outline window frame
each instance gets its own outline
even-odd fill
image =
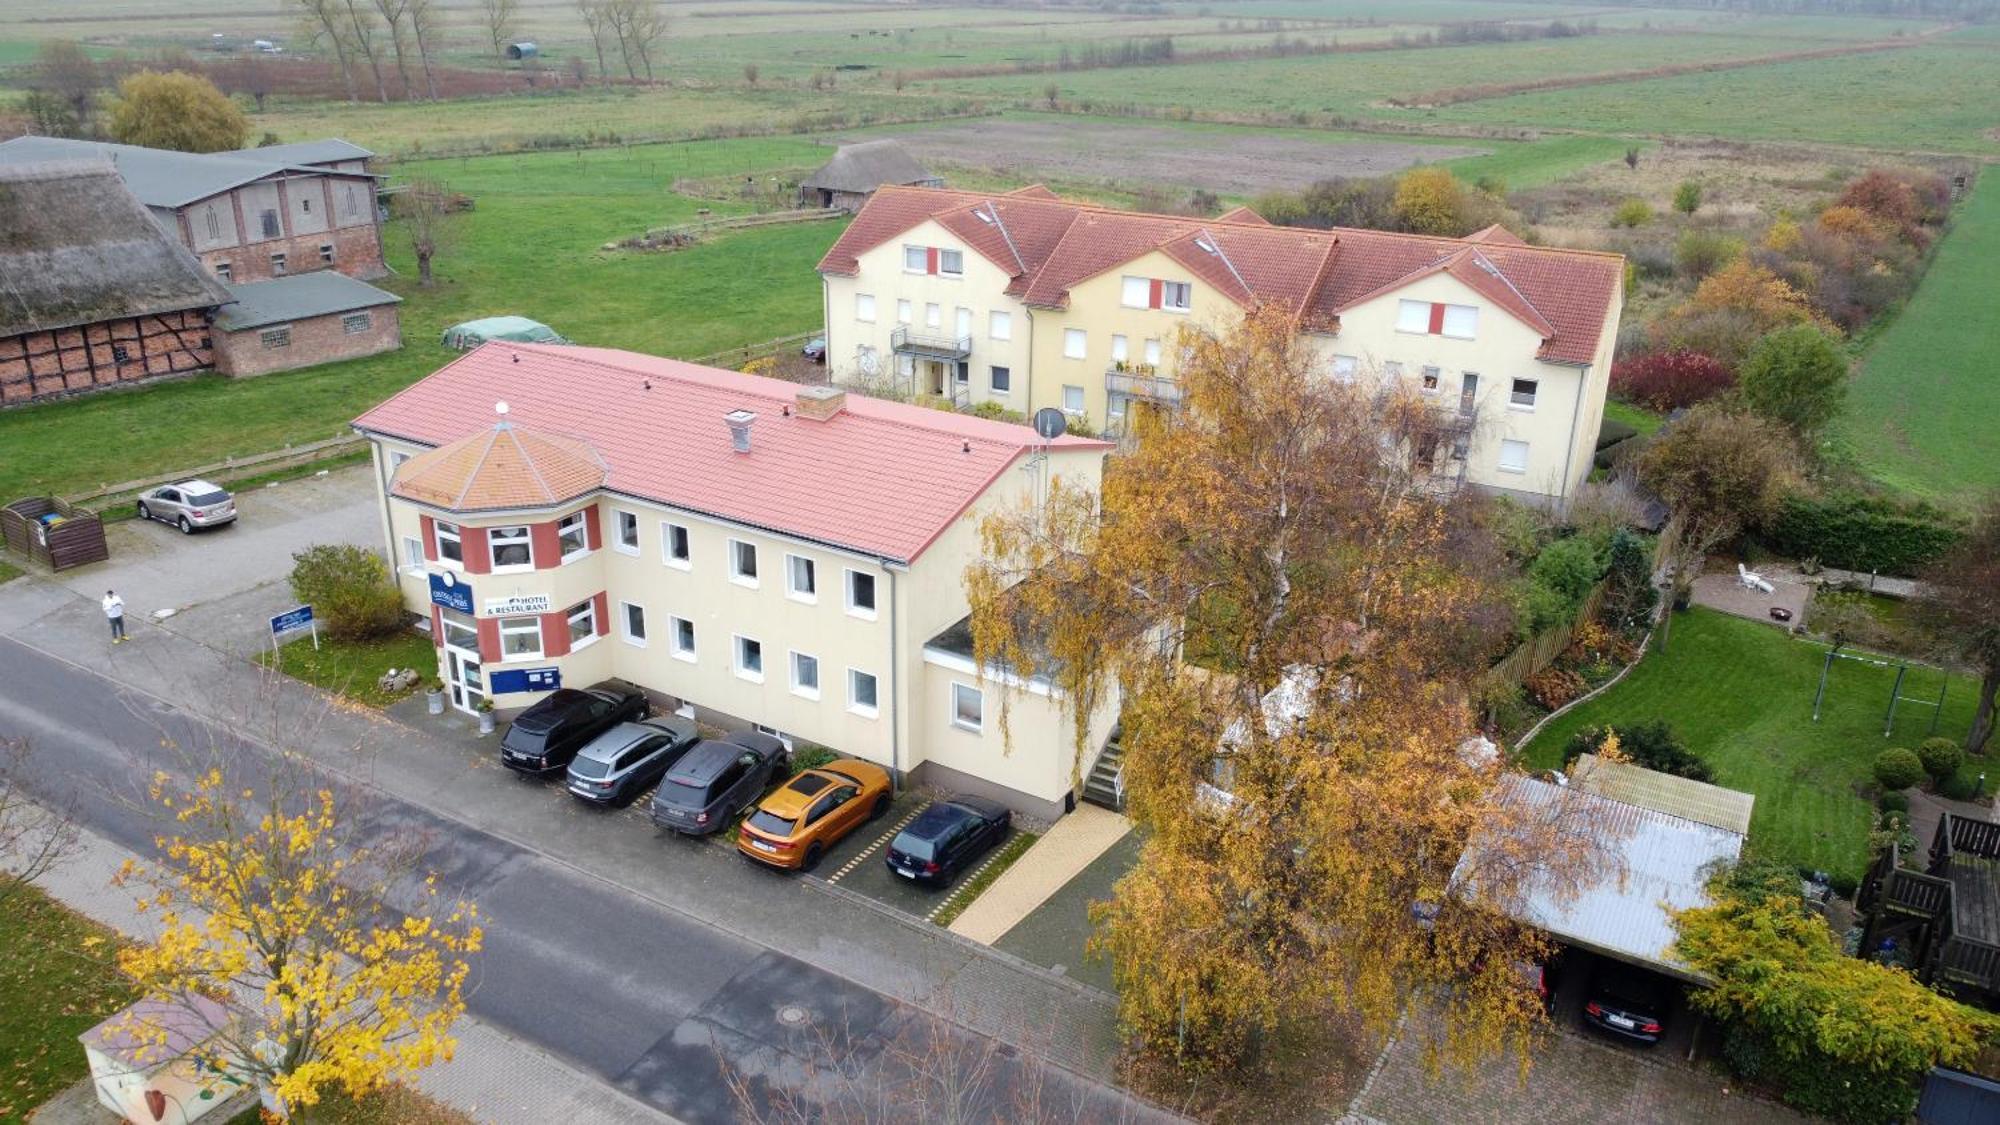
[[[1430,309],[1433,302],[1407,299],[1399,299],[1395,329],[1398,333],[1425,335],[1429,335]],[[1416,327],[1410,326],[1413,312],[1415,316]]]
[[[288,253],[283,251],[270,253],[270,263],[273,277],[285,276],[288,274]]]
[[[1352,384],[1358,376],[1360,360],[1358,356],[1337,354],[1332,357],[1332,375],[1335,380],[1343,384]]]
[[[821,698],[820,660],[816,655],[792,649],[788,657],[788,668],[790,679],[790,689],[792,694],[816,701]],[[804,683],[801,671],[808,663],[810,666],[812,683],[808,685]]]
[[[1065,328],[1062,343],[1062,358],[1073,360],[1086,360],[1088,356],[1088,333],[1086,329],[1078,328]]]
[[[420,536],[404,535],[399,537],[402,550],[402,565],[398,568],[406,574],[423,571],[426,562],[422,540]]]
[[[970,733],[983,734],[984,691],[976,685],[956,680],[951,683],[949,722],[953,728]],[[968,721],[963,714],[963,702],[969,695],[975,706],[976,716]]]
[[[1011,312],[1007,310],[989,310],[989,338],[994,341],[1008,342],[1012,341],[1011,320]]]
[[[1061,387],[1062,401],[1062,410],[1067,414],[1080,417],[1086,412],[1087,406],[1084,386],[1064,383]],[[1069,405],[1072,391],[1076,392],[1077,405],[1073,407]]]
[[[1121,275],[1121,307],[1132,309],[1148,309],[1151,305],[1152,279],[1134,275]]]
[[[1160,310],[1177,313],[1187,313],[1191,311],[1192,287],[1190,282],[1182,281],[1161,281]],[[1177,295],[1178,301],[1174,300]]]
[[[1006,365],[989,365],[989,394],[1005,396],[1011,395],[1011,367]]]
[[[1440,318],[1440,326],[1437,334],[1447,338],[1465,340],[1476,340],[1478,331],[1479,307],[1475,305],[1466,305],[1443,303],[1444,310]],[[1453,331],[1455,313],[1470,319],[1469,325],[1462,323],[1458,325],[1464,331]]]
[[[674,615],[669,615],[669,653],[673,658],[692,663],[698,662],[697,648],[698,638],[696,623],[690,619]],[[686,643],[682,644],[684,631],[686,635]]]
[[[1539,379],[1520,377],[1513,377],[1510,385],[1509,408],[1516,411],[1533,413],[1538,403]],[[1527,385],[1524,402],[1522,387],[1523,383]]]
[[[880,680],[876,674],[849,666],[847,670],[848,685],[847,711],[853,714],[872,719],[879,717],[880,712],[879,697]],[[858,687],[864,679],[871,688],[870,694],[875,701],[871,703],[862,703],[859,698]]]
[[[895,311],[896,323],[907,326],[913,322],[914,312],[913,302],[906,298],[897,298]]]
[[[1129,362],[1130,353],[1128,336],[1121,333],[1111,335],[1110,357],[1113,364]]]
[[[356,335],[365,333],[372,330],[372,314],[368,309],[343,315],[341,323],[343,335]]]
[[[691,532],[688,526],[671,521],[661,520],[662,540],[661,544],[664,564],[681,570],[692,570],[692,553]],[[677,532],[679,537],[681,550],[677,554],[675,540]]]
[[[546,648],[542,618],[536,615],[499,617],[498,636],[500,647],[501,663],[535,661],[545,659]],[[526,637],[531,635],[533,640],[532,652],[525,649],[518,652],[510,651],[508,644],[510,638]]]
[[[789,599],[806,604],[817,604],[817,562],[809,556],[787,552],[785,558],[786,595]],[[798,582],[801,564],[806,581],[810,584],[810,588],[801,588]]]
[[[434,519],[432,526],[433,538],[433,551],[439,564],[452,569],[464,570],[463,535],[459,524]],[[456,558],[448,557],[445,550],[447,536],[453,550],[456,554]]]
[[[844,568],[844,608],[848,615],[869,621],[877,620],[879,613],[879,585],[874,574],[853,568]],[[868,584],[870,605],[864,607],[859,605],[855,596],[857,579],[865,579]]]
[[[334,266],[336,258],[336,249],[334,243],[323,243],[318,246],[319,257],[322,264]]]
[[[646,609],[643,604],[621,599],[619,603],[621,609],[618,615],[621,638],[628,644],[641,648],[647,647],[649,636],[649,624],[646,617]],[[636,634],[632,631],[633,611],[637,611],[639,629]]]
[[[929,247],[913,244],[903,244],[903,272],[924,275],[929,275]],[[911,265],[913,253],[916,259],[915,266]]]
[[[1531,452],[1531,445],[1528,441],[1508,438],[1500,440],[1496,463],[1496,471],[1513,474],[1525,474],[1528,470],[1529,457]],[[1520,461],[1518,466],[1507,464],[1507,458],[1511,446],[1520,449]]]
[[[937,248],[938,269],[937,275],[941,277],[962,278],[964,273],[964,252],[958,249],[944,248]],[[948,263],[956,262],[955,268]]]
[[[535,567],[531,529],[526,525],[506,525],[487,528],[487,535],[490,572],[496,574],[518,573],[532,571]],[[520,563],[500,563],[500,549],[504,546],[521,546],[527,548],[527,561]],[[518,531],[517,535],[503,534]]]
[[[570,650],[574,652],[596,642],[601,635],[595,609],[595,598],[591,596],[565,610],[565,625],[570,635]],[[590,627],[580,636],[577,631],[580,617]]]
[[[565,565],[590,554],[587,509],[580,509],[556,520],[557,543],[559,551],[559,565]],[[573,532],[575,539],[575,548],[571,548],[568,541]]]
[[[290,347],[291,341],[291,326],[287,324],[265,328],[259,331],[259,338],[261,346],[269,350],[273,350]]]
[[[857,322],[866,323],[875,323],[877,314],[876,300],[873,294],[856,292],[855,297],[855,318]]]
[[[1163,360],[1162,341],[1156,337],[1149,337],[1144,340],[1143,345],[1144,366],[1157,371]]]
[[[640,530],[640,518],[638,513],[624,509],[613,509],[614,536],[613,541],[614,551],[636,557],[642,555],[642,536]],[[632,539],[628,545],[624,539],[628,520]]]
[[[727,570],[729,581],[734,584],[752,589],[760,588],[760,569],[757,556],[757,545],[749,541],[732,537],[727,540]],[[746,549],[749,568],[746,573],[742,568]]]
[[[761,640],[741,634],[732,634],[731,658],[732,670],[737,677],[747,681],[761,684],[765,681],[763,645]],[[755,664],[754,669],[749,666],[746,659],[752,652],[747,646],[754,646]]]

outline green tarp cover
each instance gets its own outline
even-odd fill
[[[464,322],[446,329],[442,336],[443,345],[460,350],[466,350],[486,342],[497,341],[564,344],[569,342],[546,325],[521,316],[499,316]]]

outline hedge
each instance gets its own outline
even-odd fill
[[[1913,577],[1952,548],[1963,534],[1961,526],[1943,511],[1925,503],[1903,503],[1852,494],[1839,494],[1822,498],[1796,495],[1788,498],[1765,532],[1765,544],[1777,554],[1794,558],[1817,558],[1823,566]]]

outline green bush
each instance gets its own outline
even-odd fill
[[[1629,528],[1621,528],[1610,538],[1606,549],[1608,585],[1603,612],[1606,622],[1617,628],[1633,628],[1648,620],[1658,600],[1658,589],[1652,584],[1652,551],[1646,539]]]
[[[1885,791],[1879,795],[1877,802],[1878,809],[1885,814],[1906,814],[1909,807],[1909,800],[1906,794],[1900,791]]]
[[[1654,720],[1646,723],[1611,726],[1618,736],[1620,752],[1635,764],[1650,769],[1703,782],[1713,782],[1713,770],[1684,745],[1666,722]],[[1595,753],[1602,745],[1608,728],[1586,727],[1576,732],[1564,749],[1563,760],[1566,766],[1583,753]]]
[[[311,607],[322,631],[335,640],[364,640],[387,636],[403,626],[402,598],[380,556],[371,550],[353,545],[315,545],[293,555],[295,565],[290,576],[290,587],[296,600]]]
[[[1959,801],[1968,801],[1977,798],[1980,784],[1978,778],[1955,774],[1941,781],[1938,786],[1938,793],[1947,799]]]
[[[1764,533],[1764,544],[1775,553],[1789,558],[1818,558],[1823,565],[1849,570],[1905,576],[1916,575],[1955,546],[1963,534],[1961,524],[1944,511],[1924,502],[1904,503],[1846,492],[1822,497],[1794,495],[1786,499]]]
[[[1585,536],[1572,536],[1549,544],[1539,552],[1527,570],[1527,632],[1534,633],[1567,621],[1581,605],[1605,571],[1605,563],[1596,544]]]
[[[1675,210],[1691,216],[1700,208],[1703,197],[1703,186],[1697,181],[1689,180],[1681,183],[1676,190],[1673,202]]]
[[[1915,1081],[1909,1076],[1882,1073],[1842,1065],[1832,1058],[1819,1057],[1789,1061],[1778,1066],[1783,1075],[1782,1099],[1785,1103],[1808,1114],[1854,1125],[1879,1125],[1883,1122],[1905,1121],[1915,1109],[1918,1091]]]
[[[1739,239],[1713,231],[1690,229],[1682,233],[1675,245],[1674,256],[1676,265],[1684,275],[1692,279],[1704,278],[1744,255],[1745,244]]]
[[[1884,791],[1900,791],[1918,785],[1925,776],[1923,764],[1915,753],[1905,748],[1893,747],[1881,752],[1875,760],[1872,768],[1873,776]]]
[[[1649,223],[1653,217],[1652,207],[1643,200],[1634,198],[1623,201],[1615,210],[1611,219],[1611,226],[1635,228]]]
[[[1965,753],[1958,743],[1949,738],[1930,738],[1921,743],[1916,752],[1925,771],[1931,778],[1940,783],[1954,776],[1964,762]]]
[[[796,772],[822,767],[838,759],[839,755],[831,749],[820,745],[800,743],[796,744],[790,756],[792,769]]]

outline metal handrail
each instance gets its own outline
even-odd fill
[[[906,324],[892,330],[891,351],[915,350],[936,353],[949,353],[960,359],[969,354],[972,348],[972,337],[939,335],[912,332]]]

